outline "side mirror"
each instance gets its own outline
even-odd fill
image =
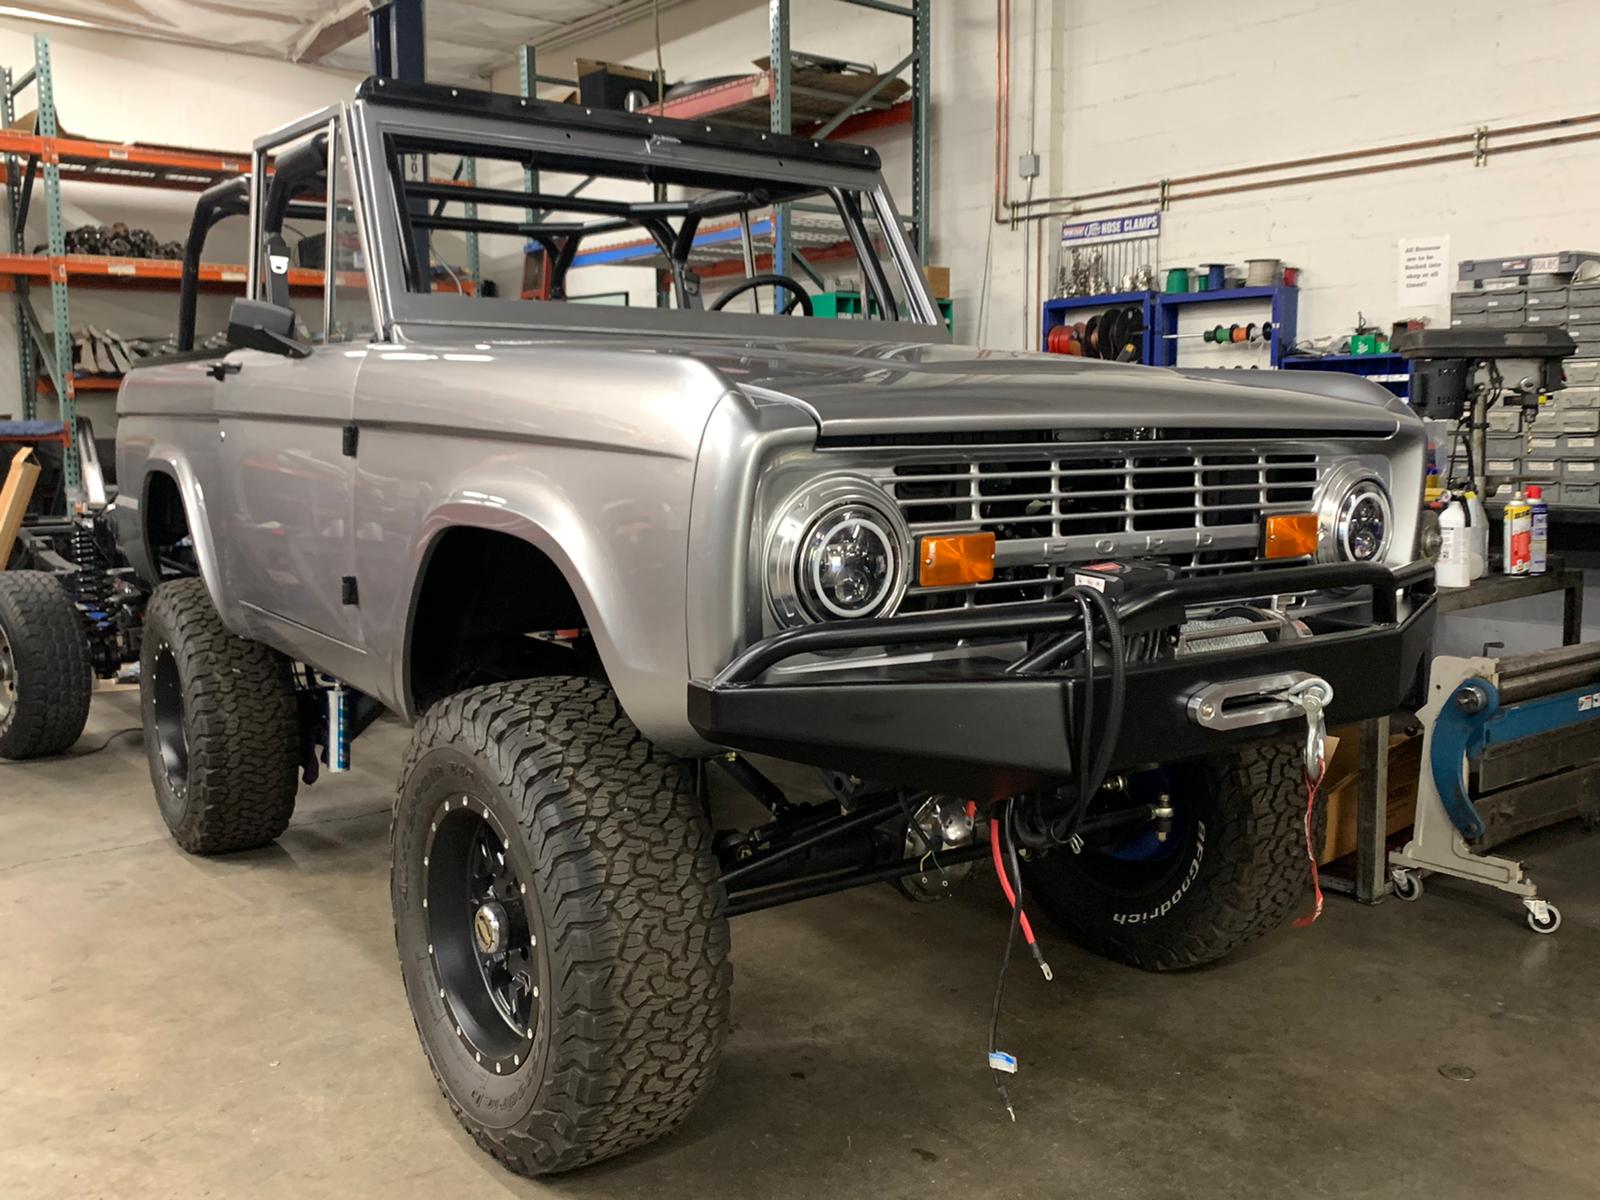
[[[311,347],[294,337],[295,314],[291,308],[240,296],[232,301],[226,338],[231,347],[257,350],[303,359],[311,353]]]

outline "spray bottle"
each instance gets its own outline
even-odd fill
[[[1477,492],[1469,490],[1464,495],[1464,504],[1466,511],[1471,561],[1471,576],[1475,580],[1488,574],[1489,527],[1487,512]]]
[[[1542,494],[1542,486],[1530,485],[1527,489],[1527,497],[1530,510],[1530,548],[1528,574],[1541,575],[1548,571],[1548,540],[1549,510]]]
[[[1468,514],[1463,502],[1446,492],[1439,518],[1441,541],[1436,567],[1436,581],[1439,587],[1464,588],[1472,583],[1470,537],[1468,527]]]
[[[1530,570],[1532,527],[1532,510],[1520,486],[1503,510],[1503,572],[1509,575],[1526,575]]]

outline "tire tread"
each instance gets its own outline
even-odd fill
[[[79,740],[87,720],[94,679],[86,635],[77,607],[53,575],[39,571],[0,571],[0,622],[5,625],[16,671],[17,703],[0,732],[0,758],[27,759],[60,754]],[[35,685],[42,679],[49,684],[42,692]]]
[[[448,742],[472,754],[515,805],[544,902],[557,1008],[542,1089],[528,1115],[512,1128],[490,1130],[462,1109],[446,1087],[430,1052],[429,1064],[455,1114],[482,1148],[513,1171],[531,1176],[573,1169],[641,1146],[676,1128],[710,1086],[728,1029],[731,974],[725,900],[707,818],[682,765],[653,747],[624,715],[608,683],[588,677],[556,677],[479,687],[438,702],[419,725],[406,758],[394,816],[398,823],[407,779],[427,750]]]
[[[263,644],[237,637],[222,623],[200,578],[185,578],[158,586],[147,609],[141,689],[153,687],[153,648],[164,638],[178,660],[190,740],[188,792],[181,819],[167,822],[175,839],[189,854],[208,855],[248,850],[272,842],[286,830],[293,813],[298,783],[299,736],[296,699],[289,659]],[[153,783],[159,792],[167,787],[154,726],[152,702],[144,696],[146,750]]]

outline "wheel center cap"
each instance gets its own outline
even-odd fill
[[[507,940],[507,920],[503,905],[491,902],[480,905],[473,917],[473,936],[478,949],[482,954],[495,954],[505,949]]]

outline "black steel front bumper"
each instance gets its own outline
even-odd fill
[[[783,632],[749,647],[712,682],[689,684],[689,716],[698,733],[713,743],[914,787],[973,797],[1001,797],[1073,777],[1070,716],[1086,682],[1082,670],[1036,669],[1039,647],[1082,631],[1078,605],[1053,601],[994,610],[843,622]],[[1112,761],[1113,770],[1178,761],[1292,729],[1291,720],[1230,730],[1203,727],[1188,713],[1190,699],[1209,685],[1295,671],[1320,676],[1334,688],[1327,716],[1330,725],[1389,714],[1411,696],[1434,624],[1433,571],[1426,562],[1395,570],[1372,564],[1343,563],[1286,568],[1260,574],[1179,580],[1127,595],[1116,604],[1124,636],[1181,626],[1189,610],[1278,595],[1355,588],[1371,590],[1371,622],[1224,652],[1202,653],[1127,666],[1125,711]],[[802,676],[793,681],[760,682],[769,669],[799,655],[831,650],[1027,638],[1031,650],[1008,666],[978,659],[853,671],[845,678]],[[1096,697],[1108,694],[1104,667],[1095,674]]]

